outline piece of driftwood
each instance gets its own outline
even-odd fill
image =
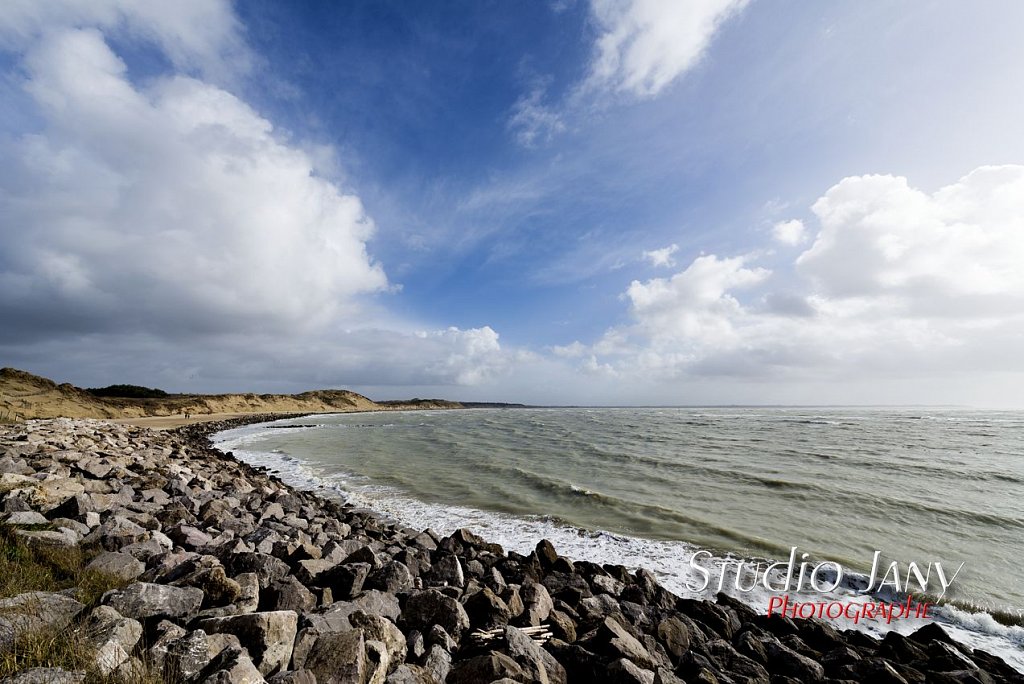
[[[504,638],[504,633],[505,627],[486,630],[476,630],[470,633],[470,639],[479,645],[489,644],[496,640],[500,640]],[[528,636],[534,641],[541,645],[554,636],[549,625],[543,625],[517,628]]]

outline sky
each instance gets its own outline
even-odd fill
[[[801,2],[784,0],[535,0],[524,2],[274,1],[5,0],[0,12],[0,363],[86,387],[128,382],[178,392],[290,392],[343,386],[379,399],[423,397],[544,404],[645,405],[768,404],[948,404],[993,407],[1024,407],[1024,41],[1024,4],[1012,0],[965,3],[947,0]]]

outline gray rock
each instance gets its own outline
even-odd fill
[[[143,631],[141,623],[134,619],[122,617],[116,610],[108,606],[98,606],[89,615],[85,625],[85,631],[90,642],[95,650],[95,659],[97,667],[104,676],[109,675],[128,660],[132,651],[141,638]]]
[[[448,554],[443,556],[433,564],[424,578],[427,583],[436,586],[452,586],[461,588],[465,586],[465,578],[461,563],[455,555]]]
[[[203,600],[203,592],[195,588],[184,588],[148,583],[136,582],[122,589],[109,592],[103,596],[102,603],[111,606],[124,616],[139,619],[162,617],[171,618],[179,618],[189,616],[198,610]]]
[[[157,624],[155,631],[157,636],[146,652],[147,658],[155,670],[159,671],[163,670],[168,650],[171,644],[187,634],[186,630],[179,626],[167,620],[163,620]]]
[[[457,640],[470,626],[469,618],[464,608],[458,601],[435,590],[429,589],[410,596],[407,600],[401,616],[401,623],[412,629],[417,629],[423,632],[428,631],[431,626],[436,624],[442,627]]]
[[[369,563],[354,563],[352,564],[340,564],[321,574],[318,582],[324,586],[330,588],[335,599],[350,599],[359,595],[363,589],[363,585],[372,567]]]
[[[97,572],[112,576],[125,581],[132,581],[141,575],[145,570],[145,565],[129,554],[121,552],[108,552],[99,553],[87,566],[85,570]]]
[[[366,668],[365,678],[366,684],[384,684],[390,664],[390,657],[386,647],[382,642],[371,640],[365,640],[364,645]]]
[[[640,668],[629,660],[623,658],[613,662],[608,666],[607,670],[610,680],[620,684],[654,684],[656,674],[649,670]]]
[[[512,617],[511,611],[504,601],[489,588],[485,587],[480,591],[475,593],[465,600],[464,607],[473,627],[480,629],[489,629],[503,627],[508,624]]]
[[[492,682],[503,678],[507,678],[519,682],[528,682],[527,675],[519,665],[510,657],[497,651],[493,651],[488,654],[479,656],[458,662],[454,667],[446,681],[450,684],[478,684],[482,682]]]
[[[261,673],[266,676],[288,668],[292,655],[293,645],[296,637],[298,615],[293,611],[273,611],[199,620],[197,626],[211,634],[222,633],[234,634],[248,651],[251,658]]]
[[[289,575],[283,579],[272,582],[265,591],[260,594],[260,602],[259,609],[268,611],[283,610],[292,610],[298,613],[308,612],[316,606],[316,597],[293,576]]]
[[[678,659],[684,655],[690,648],[690,632],[686,624],[676,617],[670,616],[659,622],[656,631],[657,637],[669,654]]]
[[[534,582],[528,582],[521,587],[521,595],[524,606],[524,612],[521,618],[527,625],[536,626],[547,620],[550,613],[554,606],[552,598],[544,585]]]
[[[370,573],[364,585],[367,588],[376,589],[390,593],[394,593],[410,589],[413,585],[413,576],[409,569],[403,562],[393,561],[384,565],[380,568]]]
[[[266,680],[243,649],[230,648],[224,650],[211,664],[208,669],[214,671],[211,675],[202,680],[202,684],[263,684]]]
[[[49,520],[41,514],[35,511],[20,511],[7,514],[4,521],[11,526],[24,526],[45,525],[49,523]]]
[[[401,664],[386,678],[386,684],[437,684],[435,679],[431,676],[420,666],[408,664]]]
[[[402,632],[390,619],[377,615],[370,615],[361,611],[357,611],[348,616],[352,626],[363,630],[365,641],[376,641],[384,644],[391,662],[399,663],[405,661],[407,654],[407,641],[405,636]]]
[[[37,667],[18,672],[3,680],[3,684],[78,684],[86,678],[86,672],[70,671],[59,668]]]
[[[553,656],[538,645],[525,633],[514,627],[508,626],[504,632],[508,647],[508,653],[536,682],[555,684],[567,684],[567,675],[565,669]]]
[[[436,644],[431,646],[424,662],[424,669],[429,676],[433,677],[435,681],[441,682],[445,682],[451,670],[452,662],[452,658],[451,653],[440,646]]]
[[[236,604],[240,613],[252,613],[257,611],[260,598],[260,589],[259,578],[256,573],[240,573],[232,579],[238,584],[240,591],[239,597]]]
[[[63,594],[44,592],[28,592],[9,598],[0,600],[0,649],[11,643],[18,634],[46,629],[60,629],[67,625],[84,610],[85,605]]]
[[[614,659],[624,658],[641,667],[653,671],[657,666],[657,662],[644,645],[633,636],[616,620],[612,618],[605,618],[600,625],[595,636],[587,643],[587,648],[599,654],[606,654]]]
[[[266,680],[271,684],[317,684],[315,675],[310,671],[303,669],[297,670],[290,670],[279,672]]]
[[[366,674],[365,647],[362,630],[352,630],[344,632],[337,632],[320,635],[317,639],[305,660],[304,667],[315,675],[318,684],[348,684],[352,682],[363,682]]]

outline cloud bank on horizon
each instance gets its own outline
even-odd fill
[[[16,2],[0,7],[0,148],[7,163],[0,170],[0,350],[3,362],[80,384],[136,382],[178,391],[285,390],[347,385],[383,399],[411,394],[542,403],[945,403],[1019,405],[1024,327],[1024,99],[1000,86],[1022,52],[1011,35],[981,30],[1021,10],[1010,3],[977,17],[978,33],[960,35],[963,44],[989,46],[952,57],[929,54],[927,32],[958,28],[957,8],[921,27],[887,18],[882,4],[849,3],[817,17],[794,5],[785,18],[746,0],[595,0],[541,8],[530,18],[469,5],[457,9],[358,7],[312,10],[200,0],[158,6],[129,0]],[[848,50],[884,24],[870,60],[857,65]],[[912,128],[899,118],[908,109],[925,117]],[[932,59],[944,79],[919,70]],[[862,76],[859,66],[891,69]]]

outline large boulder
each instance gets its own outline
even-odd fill
[[[294,641],[296,636],[298,616],[293,610],[261,612],[223,617],[203,619],[198,622],[198,627],[211,634],[228,633],[237,636],[242,646],[246,648],[257,668],[265,676],[287,669],[291,660]]]
[[[189,587],[183,588],[150,583],[136,582],[122,589],[108,592],[102,597],[102,603],[112,607],[124,616],[137,619],[158,618],[182,618],[194,614],[202,604],[204,596],[201,590]]]

